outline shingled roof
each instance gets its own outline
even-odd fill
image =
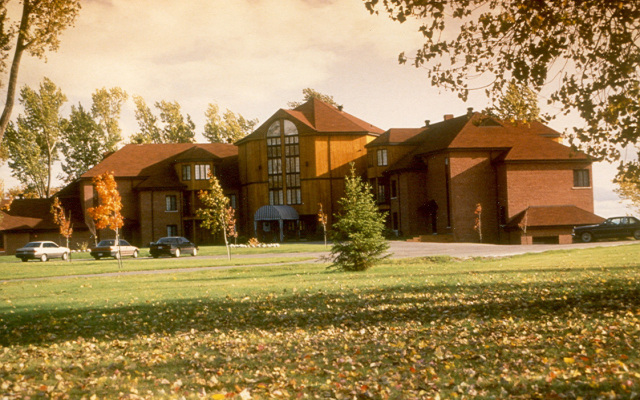
[[[592,213],[573,205],[560,205],[558,206],[531,206],[517,214],[508,221],[506,225],[506,229],[521,229],[525,226],[535,228],[565,226],[571,227],[574,226],[596,224],[605,220],[605,219]]]
[[[315,98],[308,101],[292,110],[286,109],[280,109],[252,133],[244,138],[236,142],[237,145],[250,140],[256,140],[264,138],[267,130],[274,120],[282,118],[288,119],[296,121],[314,131],[318,133],[330,134],[335,133],[347,133],[370,134],[378,135],[383,133],[383,130],[344,111]]]
[[[372,142],[367,146],[397,143],[416,146],[414,150],[387,168],[387,172],[405,169],[414,164],[414,158],[424,155],[447,150],[504,150],[501,160],[507,162],[530,161],[591,161],[586,154],[574,150],[551,139],[560,136],[558,132],[538,122],[517,125],[497,120],[478,113],[473,113],[442,121],[414,130],[397,130],[391,129]],[[396,143],[390,139],[395,130]],[[399,142],[404,134],[408,138],[402,142]]]
[[[165,172],[168,165],[191,156],[198,158],[208,157],[216,159],[237,156],[237,147],[231,144],[213,143],[174,143],[172,144],[129,144],[108,156],[104,160],[84,174],[81,178],[91,178],[106,172],[113,171],[116,177],[146,177],[154,175],[161,175]]]

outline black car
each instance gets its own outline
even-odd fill
[[[633,236],[636,240],[640,240],[640,221],[634,217],[626,216],[624,217],[612,217],[599,224],[595,225],[579,226],[574,228],[573,233],[574,239],[586,243],[590,242],[596,239],[612,238],[619,239]]]
[[[198,247],[187,239],[183,237],[179,237],[164,237],[153,243],[150,243],[150,253],[153,258],[156,258],[162,255],[176,257],[180,257],[181,254],[191,254],[192,256],[196,256],[198,251]]]

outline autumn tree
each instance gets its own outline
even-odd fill
[[[2,141],[10,120],[15,101],[15,97],[18,84],[18,77],[21,60],[24,53],[43,59],[47,51],[56,51],[60,44],[60,34],[68,27],[73,25],[81,6],[79,0],[22,0],[22,10],[20,22],[16,28],[12,27],[7,15],[7,8],[8,0],[1,0],[0,5],[0,73],[4,73],[6,69],[6,62],[9,53],[13,47],[14,51],[7,86],[6,99],[0,121],[0,142]],[[15,39],[15,45],[11,46],[11,41]]]
[[[71,215],[70,211],[68,218],[65,214],[65,211],[58,197],[55,197],[51,207],[51,212],[53,216],[54,222],[59,228],[60,233],[66,240],[66,247],[69,248],[69,240],[73,232],[73,229],[71,219]]]
[[[411,59],[403,52],[399,58],[401,64],[410,60],[414,66],[426,68],[427,75],[433,85],[453,90],[465,101],[470,90],[484,88],[487,94],[494,99],[498,98],[507,84],[514,80],[538,93],[549,86],[549,100],[565,113],[576,112],[584,120],[584,126],[574,128],[572,141],[594,156],[616,161],[620,156],[620,149],[628,145],[634,146],[640,137],[640,50],[640,1],[584,1],[574,0],[552,1],[503,0],[364,0],[367,10],[376,13],[383,9],[392,19],[401,23],[413,17],[421,23],[419,30],[424,37],[424,43]]]
[[[371,185],[363,181],[356,173],[354,165],[352,163],[350,174],[345,177],[345,194],[338,202],[341,207],[341,212],[336,216],[336,221],[332,226],[332,233],[333,245],[331,251],[331,257],[333,261],[331,268],[348,271],[365,271],[386,257],[385,253],[389,246],[383,235],[385,224],[385,214],[379,211],[373,195]]]
[[[614,180],[615,185],[616,184],[614,191],[622,200],[628,201],[638,214],[640,211],[640,181],[636,178],[630,178],[623,174],[619,174]]]
[[[119,268],[123,267],[120,254],[119,230],[124,224],[124,220],[121,214],[122,204],[120,195],[117,189],[117,185],[112,172],[106,172],[102,174],[94,177],[92,181],[99,200],[99,206],[88,208],[87,212],[95,222],[96,229],[110,229],[114,231],[115,235],[115,242],[118,247],[118,260]]]
[[[147,105],[143,98],[139,96],[134,96],[134,102],[136,106],[135,116],[141,131],[131,136],[131,143],[136,143],[140,144],[149,143],[193,143],[195,140],[195,125],[189,115],[183,116],[178,102],[173,102],[161,101],[154,104],[159,111],[159,119]],[[162,126],[157,125],[160,122]]]
[[[34,185],[40,197],[44,198],[51,195],[51,187],[53,168],[53,163],[58,159],[58,149],[64,123],[60,113],[60,109],[67,99],[60,89],[48,78],[44,78],[37,92],[27,86],[22,87],[20,101],[24,108],[24,115],[18,115],[16,127],[12,122],[8,127],[3,143],[9,154],[9,165],[13,176],[26,186]]]
[[[258,123],[258,119],[248,120],[241,115],[237,114],[227,109],[222,115],[217,104],[210,103],[205,113],[206,123],[205,123],[203,135],[210,143],[233,143],[252,132],[254,128]]]
[[[329,95],[323,94],[311,88],[306,88],[302,90],[303,96],[303,100],[299,102],[293,101],[287,103],[289,108],[295,108],[314,98],[337,107],[339,107],[338,103],[334,100],[333,96]]]
[[[323,212],[323,208],[322,203],[318,203],[319,207],[319,210],[317,216],[318,221],[321,225],[323,229],[325,248],[327,245],[327,214]]]
[[[229,209],[233,209],[229,205],[229,199],[224,195],[223,190],[218,180],[214,174],[209,174],[209,186],[208,190],[203,190],[198,193],[198,196],[204,206],[196,211],[197,218],[201,219],[200,226],[210,230],[212,234],[221,233],[224,239],[225,246],[227,251],[228,258],[230,261],[230,252],[228,240],[229,213]]]

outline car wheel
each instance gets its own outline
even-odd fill
[[[583,232],[580,237],[582,242],[587,243],[591,242],[593,239],[593,235],[589,232]]]
[[[640,240],[640,229],[636,230],[635,230],[633,234],[634,239],[639,240]]]
[[[114,260],[115,258],[116,260],[120,259],[120,253],[118,252],[116,252],[114,256]]]
[[[26,258],[21,258],[22,263],[23,262],[27,262],[29,260]]]
[[[192,256],[196,256],[197,254],[197,249],[194,248],[192,252]]]
[[[138,250],[134,250],[133,254],[132,255],[133,258],[137,258],[139,254],[138,255]]]
[[[68,259],[68,253],[64,252],[66,253],[63,253],[61,258],[62,258],[63,261],[67,261]]]
[[[100,260],[101,257],[99,256],[95,256],[94,259],[96,260]]]
[[[156,254],[152,254],[152,257],[155,259],[159,258],[158,257],[158,255]]]
[[[49,261],[48,260],[48,256],[46,254],[42,254],[40,257],[40,261],[43,262]]]
[[[174,256],[175,257],[177,258],[180,257],[181,254],[180,249],[176,249]]]

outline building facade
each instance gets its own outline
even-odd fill
[[[344,178],[352,168],[371,183],[381,211],[387,213],[389,230],[400,236],[426,240],[498,243],[570,243],[572,226],[602,221],[593,212],[592,162],[586,155],[561,144],[559,133],[540,123],[513,125],[471,111],[457,117],[446,115],[443,120],[417,128],[382,130],[332,105],[313,99],[294,109],[280,109],[252,133],[234,144],[129,144],[112,154],[58,194],[77,214],[79,231],[86,236],[111,237],[113,233],[105,231],[91,235],[91,222],[85,210],[98,204],[91,179],[105,172],[113,172],[123,203],[123,237],[141,247],[163,236],[184,236],[199,244],[211,243],[214,239],[208,231],[201,229],[195,212],[200,206],[197,192],[207,188],[209,171],[217,176],[236,213],[239,234],[265,241],[297,240],[316,237],[322,231],[316,219],[321,204],[331,223],[338,211],[338,201],[344,194]],[[5,246],[8,252],[39,234],[56,235],[47,215],[27,215],[25,206],[18,199],[2,221]]]

